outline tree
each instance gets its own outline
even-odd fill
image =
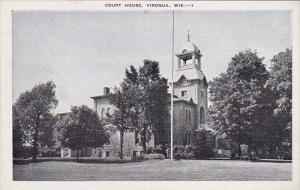
[[[51,114],[46,114],[44,117],[44,119],[48,122],[43,122],[43,126],[39,137],[39,142],[40,144],[39,149],[40,147],[39,152],[44,153],[50,153],[50,157],[51,156],[51,152],[53,151],[55,147],[54,132],[54,127],[56,120],[56,118]]]
[[[140,132],[143,148],[143,152],[146,152],[146,144],[151,138],[152,134],[156,134],[158,138],[158,134],[166,134],[166,128],[169,115],[168,105],[169,101],[167,79],[163,78],[160,73],[159,67],[159,63],[156,61],[148,60],[144,60],[143,66],[139,68],[138,72],[133,66],[130,67],[130,71],[126,70],[126,77],[124,81],[124,86],[134,92],[135,96],[131,96],[133,107],[132,121],[136,131]]]
[[[13,106],[13,124],[15,129],[22,130],[22,136],[25,142],[29,143],[33,146],[32,159],[34,162],[38,153],[38,147],[41,142],[40,136],[44,135],[49,126],[52,121],[52,110],[57,106],[58,102],[55,95],[55,85],[52,81],[48,81],[50,82],[42,83],[37,85],[29,91],[28,90],[21,94]]]
[[[14,105],[12,110],[13,114],[13,157],[20,157],[25,156],[22,154],[23,150],[23,144],[25,143],[24,140],[23,135],[24,137],[24,132],[21,127],[21,124],[19,122],[19,117],[15,107]]]
[[[80,106],[73,106],[71,109],[70,118],[70,122],[66,123],[66,128],[63,134],[62,143],[66,147],[77,150],[76,159],[77,163],[79,160],[79,153],[80,149],[88,147],[92,147],[94,148],[99,147],[108,142],[109,136],[107,132],[103,128],[104,125],[95,111],[84,105]]]
[[[270,114],[274,122],[272,126],[270,126],[270,131],[271,133],[269,138],[274,146],[271,148],[275,150],[284,145],[287,147],[291,148],[292,144],[292,82],[292,49],[286,49],[285,51],[281,52],[274,56],[272,60],[271,59],[272,64],[270,68],[270,75],[266,85],[271,97],[272,109]]]
[[[68,125],[71,121],[70,114],[70,112],[66,112],[68,113],[61,113],[56,115],[56,123],[54,124],[53,137],[53,141],[55,142],[54,147],[57,148],[61,148],[63,146],[64,136],[65,133]]]
[[[150,140],[153,133],[162,133],[165,131],[166,121],[168,121],[169,114],[168,109],[168,101],[169,99],[167,91],[168,87],[167,80],[160,75],[159,66],[159,62],[148,60],[144,60],[144,65],[137,70],[134,66],[130,66],[130,68],[125,70],[125,77],[120,88],[115,90],[115,92],[112,103],[116,107],[116,111],[112,116],[112,124],[116,126],[121,133],[121,148],[123,143],[123,133],[127,131],[134,131],[141,134],[141,138],[143,146],[143,152],[146,152],[146,143]]]
[[[218,77],[213,79],[210,83],[210,99],[212,103],[210,113],[213,118],[214,125],[220,127],[220,131],[227,134],[237,146],[239,149],[241,143],[248,144],[250,151],[255,151],[260,142],[262,141],[263,137],[260,132],[263,127],[264,115],[263,110],[268,106],[264,92],[264,88],[268,75],[266,68],[262,62],[263,58],[259,58],[256,52],[249,50],[243,51],[234,56],[228,66],[226,73],[222,74]]]
[[[111,103],[115,106],[116,109],[112,115],[108,115],[108,122],[115,126],[120,133],[120,159],[123,159],[123,152],[124,136],[125,132],[130,131],[134,131],[134,127],[132,118],[133,110],[133,104],[131,100],[135,96],[130,89],[124,87],[124,85],[122,85],[121,89],[115,88],[115,91],[113,96],[112,97]]]
[[[140,127],[141,135],[142,133],[143,152],[146,152],[146,144],[151,138],[151,133],[158,134],[167,134],[166,129],[169,119],[169,100],[167,79],[161,76],[159,68],[159,64],[157,61],[149,60],[144,60],[144,64],[139,70],[138,80],[140,93],[141,94],[140,99],[138,102],[140,106],[140,111],[143,118]]]

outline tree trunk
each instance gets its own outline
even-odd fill
[[[237,151],[239,159],[241,159],[242,154],[241,145],[240,143],[237,144],[238,148],[237,146]]]
[[[255,155],[254,152],[254,147],[252,143],[249,143],[248,148],[248,156],[249,160],[253,160]]]
[[[124,136],[124,131],[121,131],[120,134],[120,156],[119,154],[121,160],[122,158],[123,160],[123,150]]]
[[[79,148],[77,148],[76,159],[77,162],[79,162]]]
[[[33,141],[33,148],[32,157],[32,161],[35,162],[37,157],[38,151],[38,135],[39,131],[38,126],[39,126],[39,122],[37,121],[36,125],[35,130]]]
[[[143,134],[143,142],[142,140],[143,148],[143,152],[145,155],[147,150],[146,141],[147,141],[146,138],[146,127],[144,127],[143,132],[142,136]]]

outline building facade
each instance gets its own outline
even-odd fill
[[[99,152],[99,157],[119,157],[121,151],[120,150],[120,133],[114,126],[110,125],[106,125],[105,127],[107,128],[110,133],[110,138],[109,143],[105,145],[102,147],[98,148],[96,152]],[[105,87],[103,91],[103,95],[91,97],[93,99],[94,103],[94,108],[98,114],[101,119],[105,119],[108,115],[112,114],[116,108],[110,103],[112,95],[109,88]],[[123,153],[123,157],[131,157],[134,155],[138,156],[139,155],[140,155],[143,150],[141,139],[139,133],[133,132],[125,132],[124,135]],[[153,135],[151,139],[147,144],[148,148],[149,146],[154,147],[154,137]]]
[[[201,68],[201,60],[202,54],[196,45],[190,41],[190,37],[189,35],[186,43],[176,55],[177,59],[177,66],[174,75],[173,85],[174,89],[174,101],[173,114],[174,112],[173,133],[174,145],[198,145],[200,141],[203,141],[203,133],[206,140],[213,148],[214,144],[214,137],[206,124],[206,118],[208,106],[207,93],[208,84],[207,83],[206,78]],[[87,155],[105,158],[106,157],[119,157],[120,151],[120,133],[114,126],[106,125],[111,135],[109,143],[96,149],[91,149]],[[91,97],[94,102],[94,108],[102,119],[103,119],[114,112],[115,108],[110,102],[112,95],[109,88],[105,87],[102,95]],[[142,143],[141,145],[140,135],[134,132],[128,132],[124,134],[124,157],[131,157],[135,155],[139,155],[142,151]],[[151,141],[146,145],[153,147],[156,145],[154,136],[152,136]],[[170,145],[170,136],[169,134],[165,143]]]
[[[176,54],[177,60],[177,66],[174,75],[173,83],[174,91],[174,144],[181,145],[196,145],[198,137],[197,132],[205,130],[209,131],[206,124],[206,118],[208,106],[208,101],[207,90],[208,86],[205,75],[201,68],[201,59],[202,55],[199,49],[195,44],[190,41],[190,37],[188,34],[188,38],[186,44],[181,48],[180,52]]]

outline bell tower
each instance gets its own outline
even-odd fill
[[[195,44],[191,42],[191,38],[188,30],[187,37],[187,41],[184,45],[176,55],[177,59],[177,67],[174,73],[174,94],[179,98],[184,100],[189,101],[195,104],[195,118],[196,128],[198,128],[206,123],[206,113],[208,108],[207,101],[207,89],[208,85],[204,74],[201,67],[201,59],[202,55],[199,49]]]
[[[188,30],[187,38],[187,42],[183,48],[182,48],[180,53],[176,54],[177,58],[177,70],[191,68],[195,68],[199,70],[201,70],[201,59],[202,55],[201,55],[200,51],[197,46],[190,41],[190,35]]]

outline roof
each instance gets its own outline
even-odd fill
[[[64,112],[60,113],[57,113],[56,116],[63,116],[68,115],[72,112]]]
[[[183,76],[189,80],[193,80],[198,79],[203,80],[205,77],[204,73],[202,73],[204,72],[195,68],[191,69],[192,68],[185,68],[187,69],[182,69],[178,70],[175,72],[174,73],[174,77],[173,81],[176,82]]]
[[[109,94],[107,95],[102,95],[90,97],[91,98],[95,100],[101,99],[108,98],[112,97],[113,94]]]
[[[186,103],[184,104],[194,105],[192,106],[196,105],[193,101],[192,99],[189,101],[179,98],[175,98],[174,96],[173,100],[175,104],[181,102]]]
[[[192,98],[188,101],[184,99],[182,99],[175,95],[173,95],[173,102],[176,103],[182,102],[190,105],[195,105],[195,104]],[[171,98],[171,94],[168,93],[169,97],[170,98]],[[171,102],[171,99],[169,99],[169,102]]]
[[[180,50],[181,50],[180,53],[184,53],[195,52],[200,53],[200,51],[198,47],[193,43],[189,41],[185,44],[184,45]]]

